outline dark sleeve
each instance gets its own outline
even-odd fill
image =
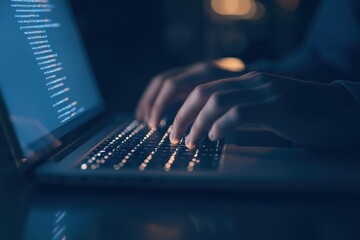
[[[261,71],[303,79],[325,82],[330,82],[336,79],[347,79],[355,81],[359,78],[358,68],[360,67],[360,39],[359,6],[359,0],[323,0],[318,11],[304,43],[301,47],[292,53],[278,61],[274,62],[261,60],[249,65],[249,69]]]

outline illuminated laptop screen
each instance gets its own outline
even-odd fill
[[[23,152],[26,156],[30,156],[42,149],[51,145],[55,146],[58,138],[66,134],[86,121],[103,111],[104,107],[103,101],[89,64],[67,2],[63,0],[1,0],[0,5],[0,28],[2,32],[0,39],[0,76],[1,94]]]

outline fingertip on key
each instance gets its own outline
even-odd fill
[[[174,138],[170,138],[170,142],[172,145],[176,145],[179,144],[180,140],[179,142],[179,139]]]
[[[195,149],[196,145],[193,143],[191,141],[190,137],[187,136],[185,139],[185,144],[187,148],[191,149]]]
[[[210,131],[208,135],[209,139],[212,141],[217,141],[218,140],[214,132],[212,131]]]
[[[190,149],[195,149],[196,147],[196,145],[192,143],[188,143],[187,145],[186,143],[186,147]]]
[[[151,119],[150,120],[148,123],[148,127],[151,129],[152,128],[156,128],[157,126],[157,125],[156,121],[155,121]]]
[[[171,131],[169,138],[170,139],[170,143],[174,145],[178,144],[180,141],[176,136],[175,138],[175,134],[174,131]]]

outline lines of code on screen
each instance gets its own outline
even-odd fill
[[[104,104],[97,84],[68,4],[66,0],[5,0],[0,2],[0,27],[3,33],[0,38],[0,90],[16,134],[24,152],[31,153],[51,144],[52,139],[58,139],[102,111]],[[43,142],[43,138],[49,135],[52,137]]]
[[[49,92],[49,97],[51,98],[52,106],[58,115],[58,118],[61,123],[68,121],[79,113],[85,110],[83,107],[78,105],[77,101],[70,98],[67,93],[72,90],[66,83],[67,79],[63,71],[64,66],[59,53],[55,52],[52,47],[51,42],[47,34],[47,29],[52,28],[57,28],[61,27],[61,24],[57,22],[53,22],[51,18],[51,14],[55,6],[51,4],[49,0],[13,0],[11,5],[16,11],[15,17],[28,41],[38,65],[44,76],[44,86]]]

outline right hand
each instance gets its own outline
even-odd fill
[[[187,67],[183,68],[174,69],[158,75],[153,78],[146,89],[138,104],[136,111],[136,118],[147,123],[151,127],[156,127],[166,111],[180,105],[188,96],[196,86],[221,78],[225,78],[234,76],[234,72],[225,71],[217,67],[211,63],[196,63]]]

